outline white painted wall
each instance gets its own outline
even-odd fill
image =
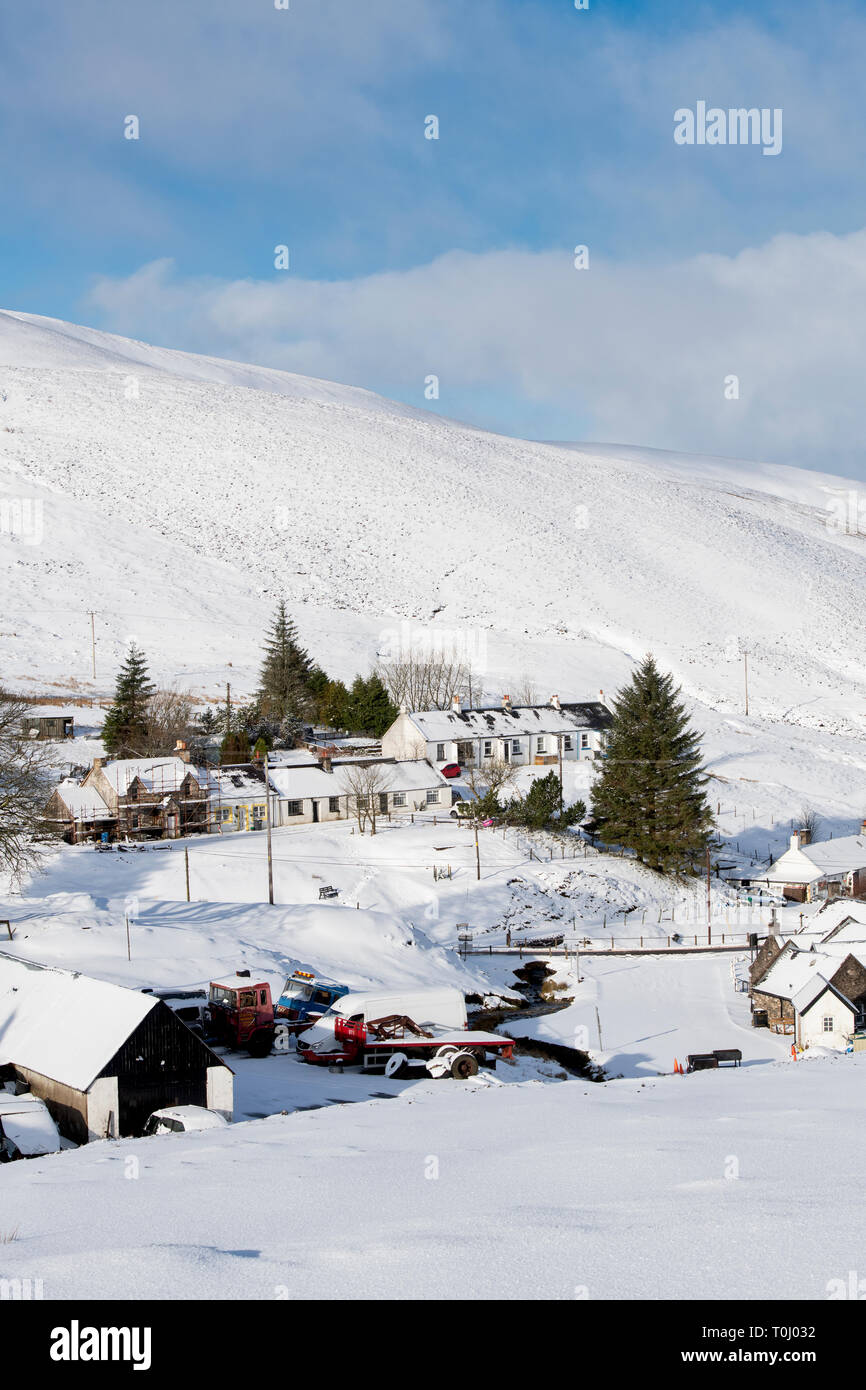
[[[88,1140],[119,1137],[118,1079],[114,1077],[98,1078],[87,1091],[87,1112]]]
[[[207,1108],[220,1112],[229,1120],[233,1117],[233,1090],[234,1078],[230,1069],[221,1065],[208,1067],[206,1075],[206,1100]]]

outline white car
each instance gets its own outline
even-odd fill
[[[222,1114],[197,1105],[182,1105],[158,1110],[150,1115],[143,1131],[144,1135],[199,1131],[227,1127],[229,1122]]]
[[[76,1146],[67,1141],[62,1140],[55,1123],[44,1102],[28,1093],[17,1095],[0,1092],[0,1163],[25,1158],[38,1157],[57,1152],[64,1148]]]

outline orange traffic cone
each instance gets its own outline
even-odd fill
[[[682,1070],[680,1066],[679,1062],[677,1058],[675,1058],[674,1065],[674,1074],[682,1074]]]
[[[796,1061],[797,1055],[797,1051],[796,1046],[793,1042],[791,1045],[791,1055]]]

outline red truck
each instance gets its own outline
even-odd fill
[[[252,977],[249,970],[239,970],[233,975],[210,982],[205,1021],[205,1030],[209,1040],[236,1049],[244,1048],[253,1056],[266,1056],[272,1049],[275,1037],[275,1023],[273,1002],[269,983]]]

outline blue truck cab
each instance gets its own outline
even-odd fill
[[[311,971],[297,970],[287,978],[275,1007],[275,1021],[287,1027],[289,1032],[296,1033],[308,1027],[329,1010],[335,1001],[350,992],[350,986],[318,977]]]

